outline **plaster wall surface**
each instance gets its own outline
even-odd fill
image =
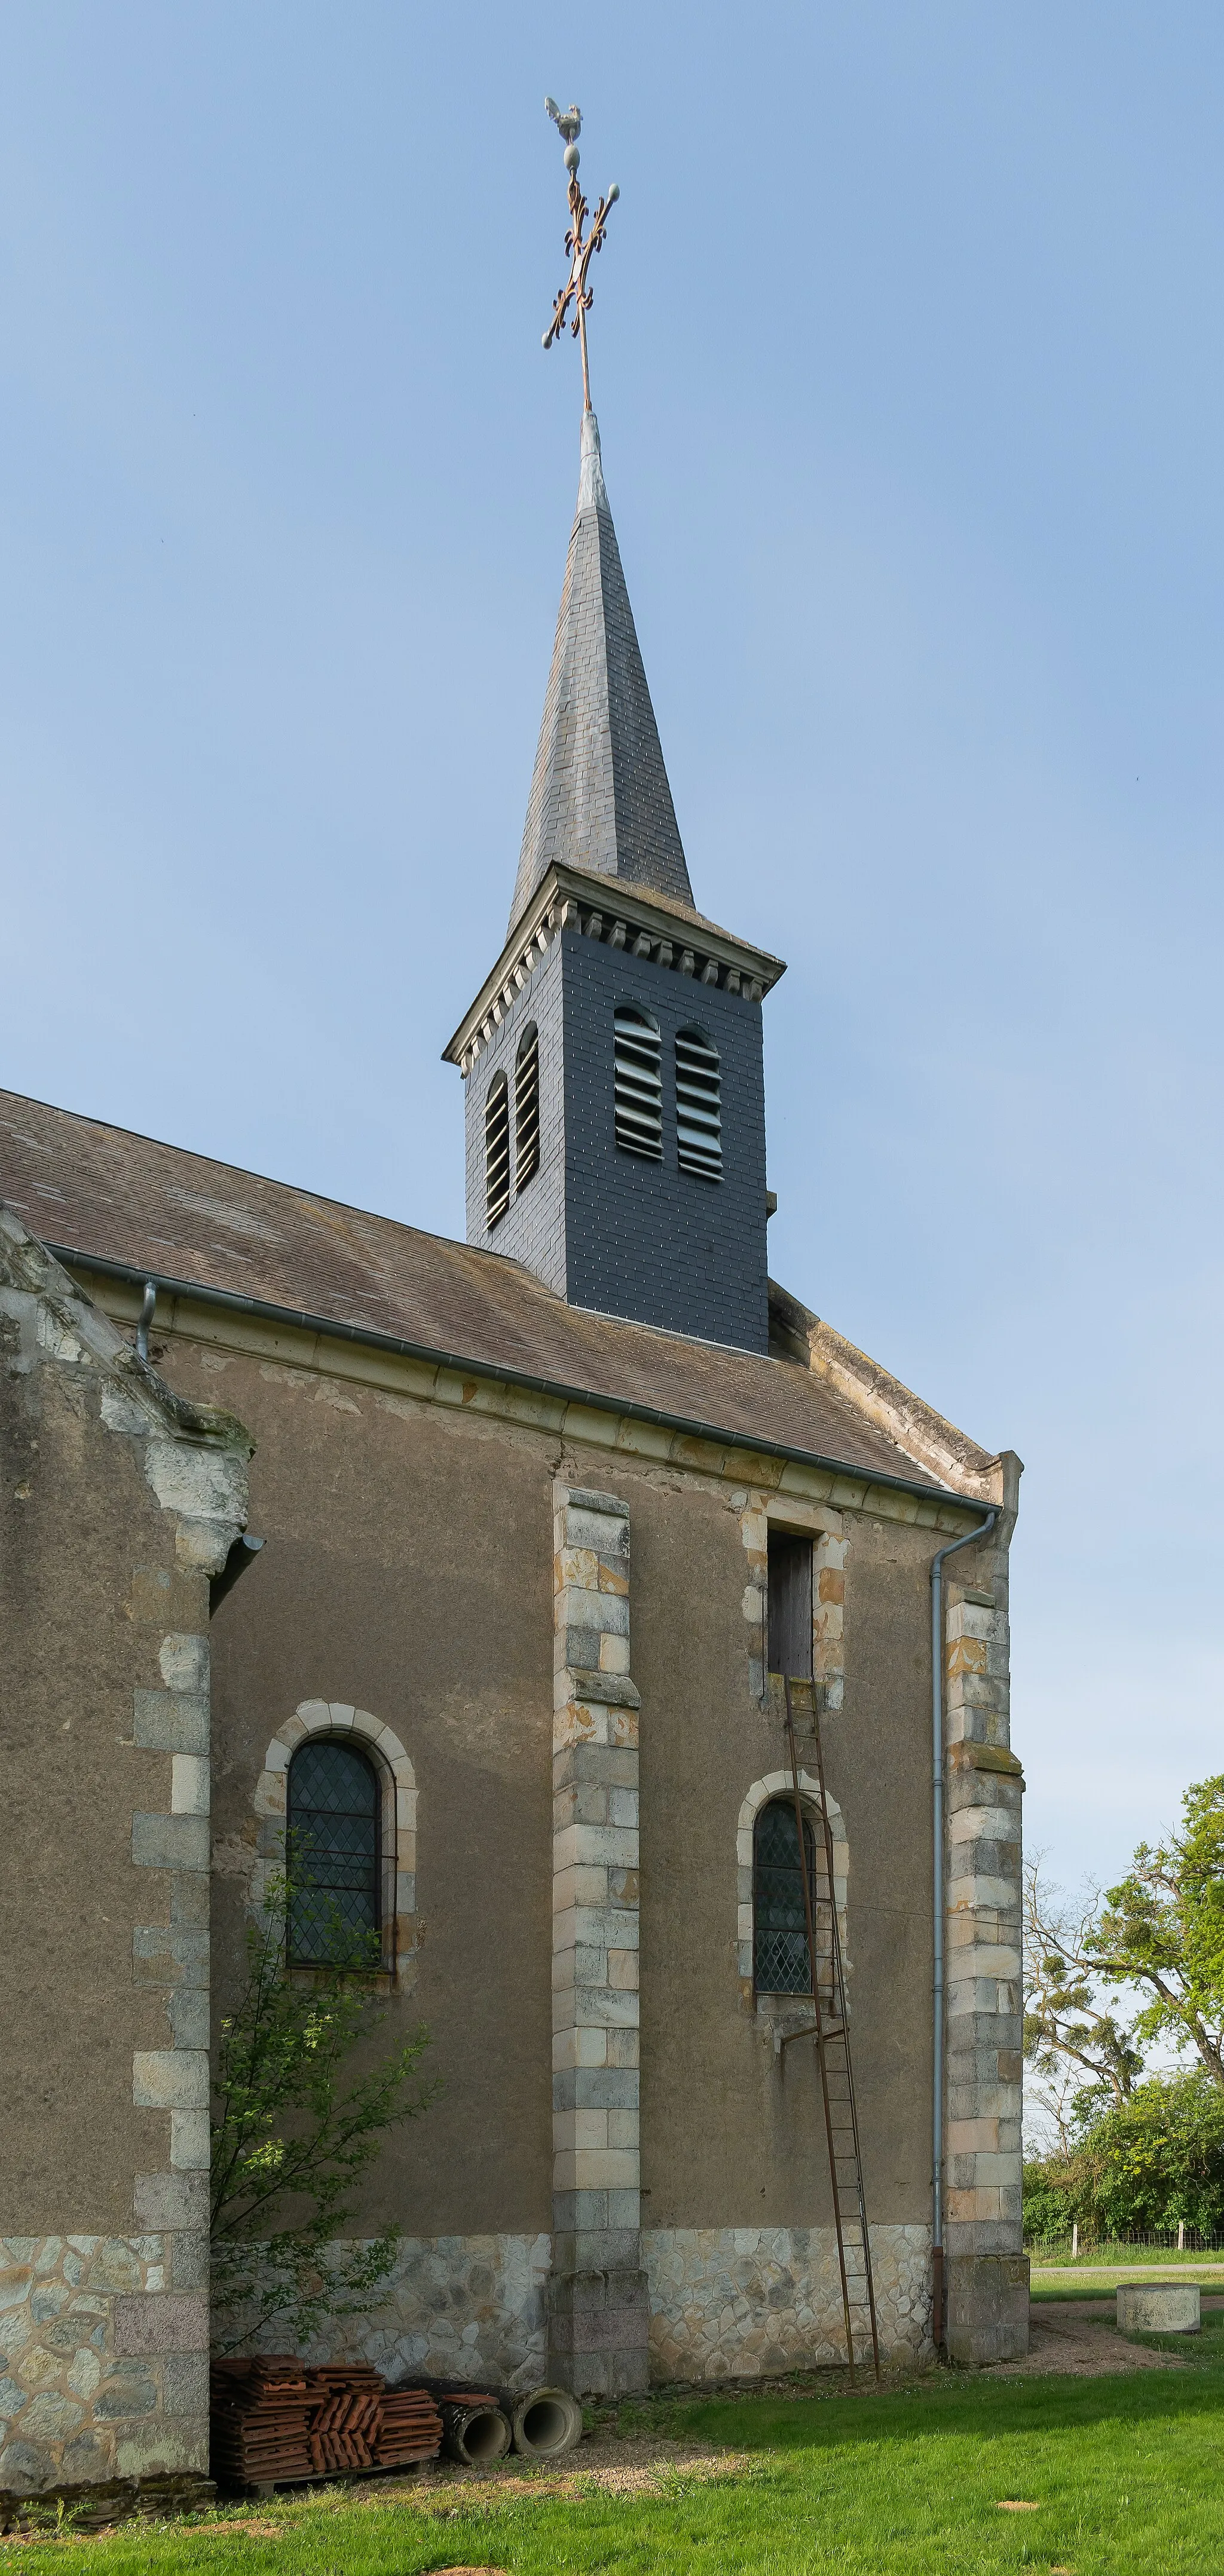
[[[214,1937],[218,1994],[240,1991],[252,1874],[257,1860],[280,1855],[283,1827],[255,1814],[254,1795],[270,1739],[302,1702],[354,1704],[394,1731],[411,1759],[416,1779],[416,1974],[410,1991],[387,1993],[380,2048],[426,2023],[432,2042],[422,2071],[440,2080],[439,2099],[388,2139],[361,2216],[372,2232],[394,2218],[416,2239],[541,2233],[551,2226],[550,2062],[552,1503],[544,1444],[298,1370],[198,1353],[176,1341],[164,1362],[180,1383],[248,1407],[253,1438],[251,1525],[267,1541],[258,1562],[219,1607],[214,1626]]]
[[[734,2307],[745,2231],[794,2241],[778,2290],[800,2340],[819,2314],[829,2202],[814,2069],[799,2046],[774,2054],[776,2009],[754,1999],[743,1975],[742,1808],[783,1761],[776,1718],[761,1705],[761,1576],[766,1518],[823,1533],[816,1659],[830,1703],[824,1731],[829,1784],[848,1849],[847,1932],[855,2059],[871,2227],[897,2248],[906,2283],[929,2224],[930,1945],[929,1562],[939,1534],[904,1497],[880,1510],[794,1502],[705,1471],[559,1436],[542,1399],[523,1399],[521,1420],[481,1414],[460,1384],[444,1403],[363,1380],[345,1352],[342,1373],[277,1360],[275,1333],[239,1348],[184,1331],[169,1336],[160,1365],[184,1393],[238,1410],[256,1435],[251,1522],[268,1546],[215,1619],[214,1860],[221,2008],[238,1992],[247,1902],[276,1820],[256,1807],[269,1742],[303,1702],[355,1705],[391,1728],[414,1765],[417,1926],[410,1991],[387,1989],[388,2037],[426,2020],[442,2099],[388,2145],[356,2218],[363,2233],[394,2219],[436,2273],[437,2313],[458,2319],[475,2245],[540,2246],[551,2232],[549,2103],[555,1500],[558,1481],[616,1489],[629,1519],[634,1683],[641,1699],[641,2233],[671,2249],[651,2288],[651,2315],[666,2315],[676,2261],[695,2275],[690,2307],[712,2311],[719,2277]],[[501,2289],[472,2305],[482,2349],[521,2330]],[[368,2331],[387,2352],[413,2340],[402,2285]],[[727,2366],[726,2329],[697,2335],[712,2376]],[[900,2342],[922,2327],[898,2293],[893,2319]],[[965,1550],[965,1580],[1004,1577]],[[650,2330],[656,2368],[665,2326]]]
[[[132,2053],[170,2045],[164,1993],[133,1979],[133,1927],[151,1916],[169,1922],[169,1887],[133,1862],[132,1813],[170,1811],[172,1755],[133,1742],[133,1689],[163,1687],[157,1652],[165,1630],[207,1626],[207,1579],[175,1566],[174,1535],[148,1486],[132,1443],[113,1437],[98,1418],[96,1387],[74,1373],[41,1367],[33,1378],[5,1378],[0,1418],[5,1614],[0,1626],[0,1704],[3,1708],[6,1834],[31,1833],[25,1865],[0,1870],[0,1936],[5,1964],[5,2089],[2,2217],[7,2233],[37,2235],[81,2229],[126,2236],[133,2226],[133,2175],[163,2162],[164,2116],[133,2106]]]
[[[258,1566],[222,1604],[214,1629],[217,1975],[222,1996],[236,1991],[248,1879],[261,1839],[251,1799],[269,1738],[288,1710],[310,1697],[357,1703],[394,1727],[416,1767],[419,1961],[412,1995],[387,1998],[392,2028],[426,2020],[443,2097],[387,2146],[362,2219],[372,2228],[395,2216],[415,2238],[547,2232],[551,2224],[549,2143],[553,1440],[298,1371],[176,1343],[163,1362],[188,1392],[219,1394],[253,1428],[252,1525],[269,1540]],[[760,1707],[745,1616],[744,1491],[617,1457],[614,1474],[631,1516],[634,1677],[641,1695],[643,2224],[652,2228],[819,2227],[831,2218],[813,2069],[793,2047],[779,2072],[770,2021],[745,2002],[737,1962],[737,1815],[748,1788],[782,1759],[776,1722]],[[906,2226],[929,2223],[930,1958],[928,1533],[846,1514],[846,1707],[824,1727],[829,1778],[850,1842],[848,1930],[855,2047],[872,2220]]]

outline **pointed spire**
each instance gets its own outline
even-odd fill
[[[608,502],[595,414],[583,414],[580,482],[511,916],[511,930],[552,863],[559,862],[653,890],[693,909],[692,893]]]

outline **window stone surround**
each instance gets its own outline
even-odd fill
[[[370,1712],[349,1703],[304,1700],[273,1734],[253,1795],[258,1844],[253,1858],[240,1850],[237,1865],[249,1870],[248,1908],[254,1916],[265,1911],[270,1880],[285,1867],[289,1765],[294,1752],[310,1739],[352,1740],[372,1759],[382,1794],[381,1838],[384,1886],[382,1971],[397,1992],[410,1992],[416,1982],[418,1939],[416,1888],[417,1791],[414,1766],[399,1736]],[[227,1846],[215,1854],[216,1863],[227,1873],[235,1861]]]

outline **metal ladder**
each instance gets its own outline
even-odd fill
[[[779,2046],[810,2036],[815,2039],[820,2074],[837,2243],[849,2376],[854,2385],[856,2330],[862,2357],[869,2336],[876,2381],[880,2380],[880,2357],[871,2255],[855,2099],[834,1874],[833,1843],[827,1803],[817,1691],[812,1681],[783,1677],[786,1734],[791,1770],[815,2022],[807,2029],[786,2034]],[[795,1728],[795,1705],[798,1698],[811,1718],[824,1845],[825,1891],[809,1882]],[[830,1926],[823,1993],[816,1923],[824,1907]]]

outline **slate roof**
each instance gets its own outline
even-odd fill
[[[566,1305],[516,1262],[15,1094],[0,1091],[0,1193],[44,1242],[170,1280],[223,1290],[303,1316],[403,1340],[495,1370],[521,1372],[616,1403],[627,1402],[779,1447],[795,1449],[938,1491],[947,1491],[836,1390],[793,1358],[768,1358],[670,1335]]]
[[[553,862],[654,890],[693,911],[693,897],[606,491],[595,414],[583,417],[580,482],[511,915],[511,933]]]

